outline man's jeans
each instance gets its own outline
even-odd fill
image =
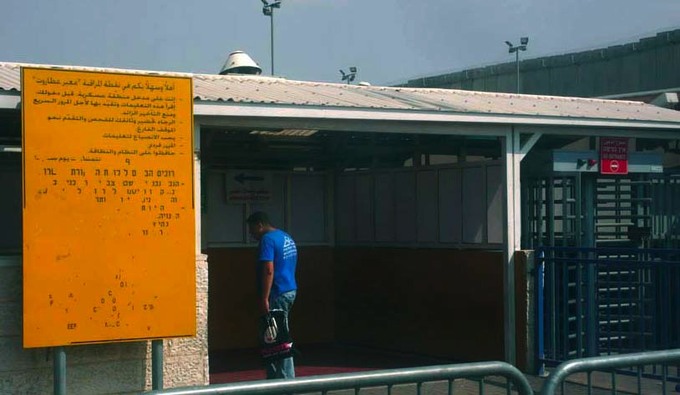
[[[296,377],[295,376],[293,356],[269,363],[266,364],[267,379],[279,379],[283,378],[288,379]],[[286,325],[288,325],[288,320],[289,314],[296,297],[296,291],[294,290],[280,295],[274,299],[270,300],[270,309],[278,309],[283,310],[286,314]]]

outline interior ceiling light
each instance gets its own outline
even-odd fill
[[[285,129],[278,131],[254,130],[249,133],[252,135],[257,135],[277,137],[309,137],[317,133],[319,130],[305,129]]]

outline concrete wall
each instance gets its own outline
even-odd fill
[[[530,59],[520,61],[521,93],[567,96],[593,97],[624,93],[648,91],[680,87],[680,29],[662,33],[631,43],[575,53]],[[481,68],[471,69],[453,73],[410,80],[402,86],[416,87],[444,88],[504,92],[516,92],[516,67],[513,54],[513,61]],[[531,43],[527,51],[521,53],[521,58],[531,58]]]
[[[51,349],[22,349],[22,275],[21,260],[19,256],[0,256],[0,394],[28,394],[51,393],[53,386],[53,358]],[[67,347],[67,392],[73,394],[137,393],[151,388],[151,351],[149,342],[135,342]],[[194,338],[165,340],[164,349],[164,387],[208,384],[207,327],[207,263],[204,256],[197,258],[197,314],[198,336]]]

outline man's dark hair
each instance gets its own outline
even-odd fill
[[[247,222],[250,225],[254,225],[258,224],[265,225],[271,225],[268,215],[266,213],[259,211],[253,213],[248,217]]]

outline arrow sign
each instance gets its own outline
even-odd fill
[[[245,181],[256,181],[254,182],[260,181],[264,181],[264,177],[258,176],[247,175],[243,173],[242,173],[238,175],[233,178],[238,182],[243,185]]]
[[[229,171],[225,174],[226,188],[226,198],[228,203],[233,204],[254,203],[265,204],[271,201],[272,197],[272,174],[260,171],[251,171],[246,170],[242,171]]]

